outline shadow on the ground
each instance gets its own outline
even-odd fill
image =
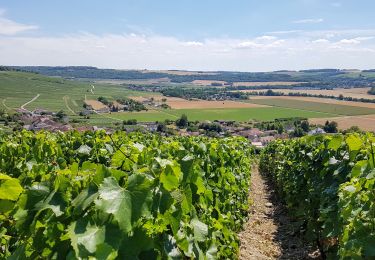
[[[277,231],[274,238],[275,242],[279,244],[281,248],[281,256],[277,259],[323,259],[320,255],[319,251],[317,246],[311,243],[308,243],[303,237],[303,235],[300,231],[300,225],[289,216],[287,210],[282,201],[275,190],[272,181],[266,177],[264,175],[260,174],[263,179],[264,179],[265,185],[269,195],[269,200],[272,204],[273,210],[268,213],[267,216],[273,219],[275,224],[277,225]]]

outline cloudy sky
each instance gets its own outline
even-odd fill
[[[333,68],[362,69],[375,68],[375,1],[371,0],[185,0],[113,0],[109,1],[97,0],[67,0],[61,1],[39,0],[0,0],[0,65],[89,65],[104,68],[135,69],[177,69],[200,70],[268,71],[286,69]]]

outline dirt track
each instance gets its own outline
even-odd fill
[[[318,251],[303,240],[298,230],[294,228],[294,224],[288,216],[285,209],[274,193],[270,184],[261,176],[256,167],[252,173],[252,181],[250,193],[250,199],[253,203],[250,210],[250,219],[246,224],[244,230],[239,235],[241,244],[240,249],[240,259],[244,260],[283,259],[320,259]]]

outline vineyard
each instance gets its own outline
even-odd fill
[[[233,259],[238,257],[239,242],[237,235],[247,217],[248,207],[248,195],[252,149],[246,140],[241,138],[210,139],[202,137],[163,137],[156,135],[135,133],[131,134],[121,133],[107,134],[103,131],[80,133],[76,132],[58,133],[21,131],[10,135],[0,134],[0,258],[19,259],[182,259],[190,258],[203,259]]]
[[[248,218],[251,163],[255,155],[247,140],[242,138],[166,137],[154,134],[116,132],[112,134],[101,131],[80,133],[75,131],[60,133],[22,131],[11,134],[0,133],[0,259],[7,259],[212,259],[237,259],[239,255],[239,232]],[[375,255],[375,169],[375,136],[367,134],[309,136],[297,139],[273,141],[260,154],[259,169],[264,178],[271,180],[276,190],[288,209],[288,213],[296,225],[295,229],[308,241],[318,246],[323,259],[372,259]]]
[[[375,255],[375,168],[375,137],[371,134],[364,135],[352,134],[351,135],[319,136],[283,141],[277,141],[269,145],[261,155],[259,168],[263,175],[272,180],[280,196],[286,204],[289,212],[299,223],[301,231],[305,233],[308,239],[317,243],[324,258],[333,259],[373,259]]]

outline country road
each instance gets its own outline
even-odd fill
[[[20,108],[23,109],[28,110],[24,108],[26,107],[25,106],[29,105],[31,103],[37,99],[40,95],[41,94],[37,94],[36,96],[29,101],[22,105]]]

